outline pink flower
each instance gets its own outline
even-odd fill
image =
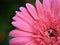
[[[38,0],[36,0],[35,7],[32,5],[28,3],[26,4],[26,8],[22,7],[18,8],[20,9],[20,11],[16,11],[16,14],[13,18],[14,22],[13,20],[12,25],[16,27],[17,29],[12,30],[9,34],[9,36],[13,37],[10,41],[10,43],[9,41],[10,45],[60,45],[60,0],[43,0],[43,4],[40,4],[42,3]]]

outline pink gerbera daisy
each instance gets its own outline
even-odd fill
[[[9,36],[14,37],[9,41],[10,45],[60,45],[60,0],[43,0],[43,4],[40,4],[42,3],[38,0],[36,0],[35,7],[32,5],[28,3],[26,4],[26,8],[22,7],[18,8],[20,9],[20,11],[16,11],[16,14],[13,18],[14,22],[13,20],[12,25],[16,27],[17,29],[12,30],[9,34]]]

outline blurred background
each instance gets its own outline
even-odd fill
[[[10,41],[9,32],[15,28],[15,26],[14,28],[11,24],[12,20],[13,22],[12,18],[15,14],[15,11],[19,10],[19,7],[24,6],[25,8],[25,4],[28,2],[34,5],[35,4],[35,0],[0,0],[0,45],[9,45],[9,39]],[[41,1],[42,3],[42,0]]]

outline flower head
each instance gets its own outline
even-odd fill
[[[14,22],[13,20],[12,25],[16,27],[17,29],[12,30],[9,34],[9,36],[14,37],[10,40],[9,44],[10,42],[10,45],[60,45],[60,0],[43,0],[43,4],[38,0],[36,0],[35,7],[29,3],[26,4],[26,8],[22,7],[18,8],[20,9],[20,11],[16,11],[16,14],[13,18]]]

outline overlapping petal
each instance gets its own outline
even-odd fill
[[[16,37],[31,37],[35,36],[31,33],[20,30],[16,29],[12,31],[9,33],[9,36]]]
[[[43,0],[43,4],[38,0],[36,0],[35,6],[37,7],[35,7],[31,4],[30,3],[26,3],[26,8],[22,7],[18,8],[20,9],[20,11],[16,11],[16,14],[13,18],[14,22],[13,20],[12,25],[16,27],[18,29],[12,30],[9,34],[9,36],[13,37],[15,37],[11,39],[9,43],[11,44],[9,45],[60,45],[60,0]]]
[[[10,45],[23,45],[33,40],[29,37],[17,37],[10,40]]]

